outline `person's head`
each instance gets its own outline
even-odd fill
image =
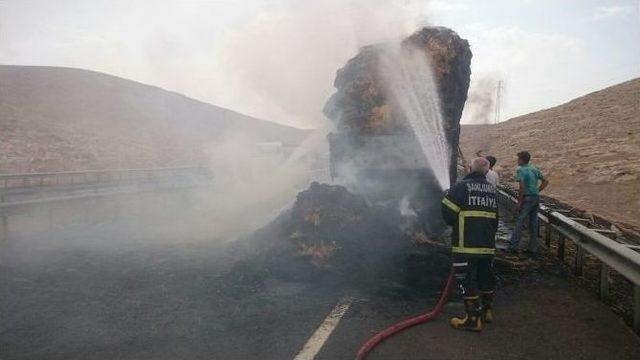
[[[489,165],[490,169],[493,169],[494,165],[497,163],[497,159],[493,156],[490,155],[485,157],[489,162]]]
[[[471,171],[474,172],[478,172],[484,175],[486,175],[489,169],[489,162],[486,158],[482,157],[477,157],[479,158],[474,158],[471,163]]]
[[[518,163],[518,165],[523,166],[521,165],[526,165],[529,163],[531,156],[529,152],[527,151],[522,151],[517,153]]]

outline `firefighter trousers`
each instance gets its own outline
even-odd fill
[[[453,256],[453,262],[454,274],[457,285],[460,290],[461,294],[464,299],[478,299],[479,293],[483,294],[492,293],[495,289],[495,277],[493,267],[493,256],[489,257],[469,257]]]

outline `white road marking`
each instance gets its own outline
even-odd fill
[[[336,305],[314,333],[309,339],[302,349],[294,359],[295,360],[313,360],[319,352],[326,341],[337,326],[344,315],[352,304],[353,298],[349,297],[341,298]]]

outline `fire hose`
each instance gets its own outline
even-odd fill
[[[360,348],[357,354],[356,360],[363,360],[373,348],[383,341],[404,330],[413,326],[431,321],[441,312],[448,298],[453,282],[453,268],[449,274],[447,281],[438,301],[433,309],[425,313],[412,318],[407,319],[391,326],[381,332],[378,333],[365,342]]]

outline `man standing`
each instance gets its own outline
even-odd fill
[[[530,239],[528,249],[532,258],[536,258],[538,254],[538,220],[539,194],[548,184],[541,171],[536,167],[529,164],[531,156],[528,151],[522,151],[517,154],[519,166],[516,173],[516,180],[519,184],[518,199],[517,209],[518,213],[516,225],[509,242],[509,250],[512,252],[517,252],[519,257],[524,258],[520,249],[520,239],[525,220],[528,219]]]
[[[482,322],[488,323],[493,321],[492,304],[494,295],[495,279],[493,271],[493,259],[495,251],[495,235],[498,223],[498,211],[496,197],[496,188],[486,181],[485,176],[489,169],[489,162],[484,158],[475,158],[471,164],[471,171],[463,180],[452,187],[445,196],[442,202],[442,212],[445,222],[453,227],[452,237],[452,255],[455,278],[464,300],[466,314],[461,317],[454,317],[449,321],[454,328],[461,330],[481,331]]]
[[[497,162],[497,159],[493,156],[490,155],[485,157],[489,162],[489,170],[486,175],[486,179],[488,182],[494,186],[497,186],[499,182],[499,176],[497,172],[493,170],[493,168]]]

